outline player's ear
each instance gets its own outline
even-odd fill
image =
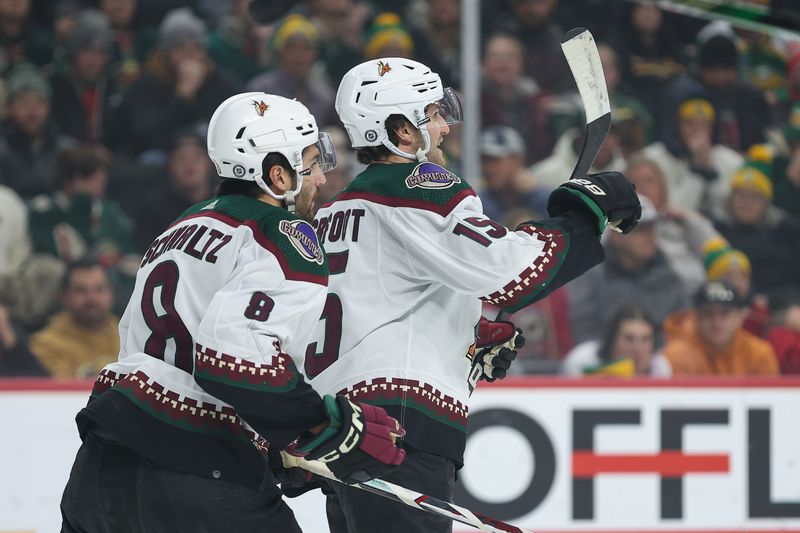
[[[395,134],[398,140],[397,146],[405,145],[409,146],[413,145],[416,136],[418,132],[408,120],[404,120],[399,124],[398,124],[395,130]]]
[[[270,181],[276,190],[277,195],[293,189],[292,180],[289,171],[280,165],[272,165],[269,170],[268,175]]]

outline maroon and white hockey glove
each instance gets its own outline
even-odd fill
[[[503,321],[491,321],[481,316],[476,333],[476,351],[473,361],[473,369],[471,375],[478,379],[483,379],[490,382],[499,379],[505,378],[508,370],[516,357],[518,349],[524,346],[525,339],[521,333],[511,322]]]
[[[362,482],[385,475],[401,463],[405,457],[405,451],[397,447],[396,440],[405,435],[405,431],[398,421],[388,415],[385,410],[379,407],[351,402],[346,397],[325,395],[323,400],[329,419],[329,425],[317,435],[302,438],[286,452],[296,455],[300,455],[309,460],[318,460],[325,463],[336,478],[346,483]]]

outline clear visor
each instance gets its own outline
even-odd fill
[[[316,145],[319,150],[319,165],[322,172],[325,173],[332,170],[336,167],[337,161],[335,147],[332,139],[329,133],[325,132],[319,132],[319,139]]]
[[[316,161],[311,166],[317,165],[322,173],[329,172],[335,168],[337,161],[335,149],[332,139],[329,133],[325,132],[319,132],[319,140],[315,143],[308,146],[315,146],[318,150],[319,154]],[[300,172],[301,175],[310,175],[313,169],[308,167]]]
[[[439,113],[448,125],[452,125],[461,122],[463,117],[461,104],[458,95],[451,87],[448,87],[443,90],[443,95],[442,99],[436,102],[439,106]]]

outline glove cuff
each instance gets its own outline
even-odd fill
[[[302,438],[297,442],[296,451],[305,455],[311,452],[338,434],[342,426],[342,422],[341,411],[335,398],[330,395],[323,396],[323,404],[328,416],[329,422],[326,428],[316,435],[311,435],[306,438]]]
[[[608,218],[593,199],[579,190],[568,187],[559,187],[566,192],[577,197],[579,199],[586,205],[597,218],[598,226],[598,234],[602,235],[608,223]]]

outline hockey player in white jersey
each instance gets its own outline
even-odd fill
[[[328,278],[327,260],[311,226],[318,186],[325,182],[324,173],[336,164],[330,137],[318,131],[314,118],[300,102],[258,92],[232,96],[221,104],[209,121],[208,152],[223,180],[216,198],[192,207],[154,240],[141,262],[133,295],[120,323],[121,348],[118,361],[105,367],[97,378],[89,403],[77,416],[82,443],[62,499],[63,532],[170,532],[299,532],[299,528],[276,486],[267,457],[268,448],[322,460],[339,479],[352,482],[384,474],[402,461],[405,453],[393,442],[404,430],[383,409],[351,402],[342,396],[318,396],[297,370],[325,301]]]
[[[344,76],[337,93],[336,108],[361,162],[369,166],[330,204],[320,209],[315,220],[317,233],[328,254],[330,269],[329,293],[315,340],[306,354],[305,369],[315,389],[383,407],[405,427],[406,461],[384,479],[441,499],[451,500],[455,470],[461,466],[466,438],[468,399],[477,377],[503,377],[509,358],[496,357],[502,346],[514,351],[513,329],[499,340],[484,342],[490,348],[476,350],[475,331],[480,319],[481,299],[513,312],[531,303],[601,262],[604,254],[598,239],[610,219],[625,233],[636,225],[641,211],[633,185],[620,173],[606,173],[566,182],[549,196],[549,218],[510,230],[483,215],[481,201],[465,179],[448,170],[439,145],[453,123],[461,119],[457,95],[423,64],[403,58],[385,58],[357,65]],[[450,532],[450,521],[335,483],[329,489],[328,516],[332,533]]]

